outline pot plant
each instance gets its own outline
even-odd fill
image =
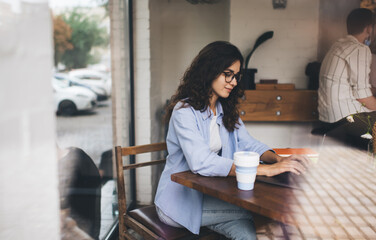
[[[274,33],[273,31],[267,31],[258,37],[250,53],[247,55],[243,72],[243,81],[242,79],[243,85],[243,89],[255,89],[255,73],[257,73],[257,69],[255,68],[248,68],[248,65],[251,57],[255,50],[263,43],[269,39],[273,37]]]

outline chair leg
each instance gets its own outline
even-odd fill
[[[159,240],[163,239],[161,238],[153,232],[141,224],[139,222],[128,216],[126,216],[125,219],[126,225],[130,228],[134,230],[136,229],[138,230],[137,233],[141,235],[145,240]]]
[[[127,232],[125,231],[120,231],[120,228],[119,230],[119,240],[137,240],[137,239]]]
[[[136,238],[131,235],[128,231],[128,229],[124,226],[120,226],[119,224],[119,240],[137,240]]]
[[[123,233],[125,238],[123,239],[128,240],[137,240],[137,239],[127,232],[125,233]]]

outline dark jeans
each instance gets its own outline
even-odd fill
[[[353,116],[355,122],[348,122],[346,118],[344,118],[334,123],[323,123],[323,127],[328,129],[327,135],[348,143],[353,146],[363,149],[367,149],[368,144],[369,140],[367,139],[361,138],[361,135],[366,134],[368,131],[372,136],[372,128],[376,121],[376,112],[364,112],[358,113]]]

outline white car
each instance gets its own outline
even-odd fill
[[[69,81],[63,81],[52,78],[52,84],[54,93],[55,109],[57,114],[68,115],[72,115],[78,111],[87,110],[92,110],[96,108],[97,104],[96,98],[97,98],[96,94],[92,91],[84,87],[76,86],[69,86]]]
[[[70,86],[78,86],[85,87],[93,91],[97,96],[97,101],[103,101],[107,100],[109,96],[108,97],[107,91],[107,87],[93,84],[90,85],[82,83],[82,80],[76,77],[70,76],[68,74],[62,73],[55,73],[54,76],[56,79],[64,81],[68,81]]]
[[[72,77],[76,77],[74,78],[79,79],[79,83],[87,85],[91,87],[93,86],[97,86],[105,89],[106,91],[107,96],[111,96],[111,77],[108,75],[94,70],[88,69],[76,69],[69,72],[69,76]]]

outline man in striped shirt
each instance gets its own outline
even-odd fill
[[[359,137],[369,131],[369,127],[376,121],[376,114],[372,111],[376,111],[376,99],[372,94],[369,78],[371,59],[371,53],[369,47],[365,44],[371,35],[373,23],[373,15],[370,10],[360,8],[352,11],[347,18],[347,30],[349,35],[336,41],[326,55],[321,65],[318,95],[319,97],[318,103],[319,119],[328,127],[337,128],[337,132],[341,132],[349,136]],[[355,123],[347,123],[346,118],[354,114],[358,114],[354,117]],[[362,120],[368,121],[369,118],[371,120],[370,124],[365,124]]]

